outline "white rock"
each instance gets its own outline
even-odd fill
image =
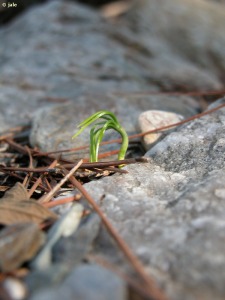
[[[3,284],[4,287],[8,293],[10,297],[10,299],[15,300],[20,300],[24,299],[27,295],[27,290],[24,284],[19,280],[18,279],[9,277],[9,278],[6,279]]]
[[[175,113],[157,110],[150,110],[144,112],[140,114],[138,121],[139,127],[142,133],[143,132],[144,132],[156,129],[165,126],[175,123],[180,122],[183,118],[182,116]],[[143,144],[146,150],[149,150],[152,144],[156,142],[162,134],[162,133],[157,132],[159,133],[146,134],[143,138]]]

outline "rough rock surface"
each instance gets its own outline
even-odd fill
[[[225,197],[224,182],[225,159],[224,152],[225,108],[221,110],[186,124],[171,133],[148,152],[146,156],[152,159],[148,164],[128,166],[129,174],[105,178],[97,182],[92,182],[84,185],[97,201],[104,193],[105,197],[101,204],[102,208],[123,237],[145,264],[149,272],[153,274],[157,280],[165,289],[172,299],[223,299],[225,291],[224,286],[225,274],[223,266],[225,262],[224,231],[225,224],[224,219],[224,201]]]

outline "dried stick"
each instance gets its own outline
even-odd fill
[[[18,132],[20,132],[28,128],[30,128],[30,126],[28,125],[23,125],[15,127],[14,127],[7,130],[3,132],[0,136],[0,141],[5,140],[9,138],[13,138],[16,134]]]
[[[149,162],[149,159],[145,157],[139,157],[135,158],[131,158],[118,161],[119,160],[114,161],[100,162],[86,163],[82,163],[79,167],[79,169],[86,169],[101,168],[114,166],[118,166],[122,164],[133,164],[138,162],[140,163],[144,163]],[[23,172],[33,172],[37,173],[54,172],[58,172],[58,168],[54,169],[54,168],[47,167],[31,168],[25,168],[21,167],[17,168],[13,167],[1,167],[0,165],[0,170],[3,171]],[[63,167],[66,168],[70,168],[74,167],[74,164],[64,164],[59,168]]]
[[[23,181],[23,183],[24,187],[28,187],[30,181],[33,175],[32,171],[30,174],[27,174]],[[33,164],[33,159],[31,153],[31,152],[28,146],[25,146],[25,150],[26,149],[29,156],[29,168],[33,168],[34,167]]]
[[[68,173],[60,182],[56,185],[55,186],[49,193],[41,197],[38,201],[40,203],[45,203],[51,200],[51,199],[54,195],[60,188],[73,174],[79,167],[83,162],[82,158]]]
[[[61,197],[58,198],[60,199],[54,199],[54,201],[48,202],[46,203],[42,203],[42,205],[48,208],[50,208],[60,205],[80,200],[81,196],[82,195],[78,194],[76,195]]]
[[[201,91],[197,91],[181,92],[172,91],[166,92],[155,91],[131,92],[132,93],[124,92],[115,92],[112,94],[116,95],[123,96],[129,95],[133,96],[133,95],[137,96],[142,95],[159,95],[178,96],[201,96],[218,95],[225,94],[225,89],[220,89],[222,90]]]
[[[28,196],[31,197],[34,192],[39,185],[42,181],[42,179],[45,174],[45,173],[41,175],[36,181],[30,190],[29,189]],[[49,167],[54,168],[57,164],[57,160],[54,160],[50,165]]]

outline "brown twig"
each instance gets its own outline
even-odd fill
[[[123,164],[125,165],[137,163],[144,163],[149,162],[149,159],[145,157],[140,157],[136,158],[132,158],[121,160],[112,161],[104,162],[82,163],[79,167],[79,169],[85,169],[102,168],[116,166]],[[64,164],[55,169],[56,168],[45,167],[33,168],[29,168],[17,167],[19,168],[11,167],[0,167],[0,170],[4,171],[23,172],[46,173],[44,172],[59,172],[60,168],[62,167],[70,169],[74,167],[74,163],[72,164]]]
[[[182,125],[196,119],[200,118],[204,116],[212,113],[224,107],[225,107],[225,104],[221,104],[220,106],[214,108],[201,113],[197,114],[182,121],[165,126],[159,128],[154,130],[147,131],[143,133],[135,134],[129,137],[129,138],[133,139],[139,137],[145,136],[146,134],[155,133],[164,130],[174,127]]]
[[[23,126],[19,126],[13,127],[3,132],[0,136],[0,141],[5,140],[9,138],[9,139],[13,138],[16,134],[18,132],[20,132],[29,128],[31,127],[28,125],[21,125]]]
[[[28,196],[31,197],[34,192],[38,186],[39,186],[42,181],[43,177],[44,176],[48,173],[44,172],[44,174],[43,174],[39,177],[31,188],[28,193]],[[50,166],[48,167],[53,168],[57,165],[57,160],[54,160],[50,165]]]
[[[13,148],[17,150],[19,152],[23,154],[26,154],[27,156],[28,153],[26,148],[22,146],[18,143],[17,143],[11,139],[6,139],[5,141]]]
[[[100,168],[118,166],[122,164],[125,165],[137,163],[144,163],[149,162],[149,159],[145,157],[138,157],[136,158],[130,158],[122,160],[111,161],[103,162],[97,162],[83,163],[80,167],[80,169],[85,169]],[[72,164],[64,164],[63,167],[66,168],[70,168],[74,165]]]
[[[38,201],[40,203],[45,203],[51,200],[51,199],[54,195],[60,188],[73,174],[79,167],[82,163],[83,162],[82,159],[68,172],[68,174],[66,176],[62,178],[60,182],[56,185],[55,186],[49,193],[41,197]]]
[[[97,169],[96,167],[96,170],[101,170],[102,172],[107,171],[118,173],[123,174],[125,174],[130,173],[126,170],[113,167],[106,167],[102,169]]]
[[[46,176],[43,178],[43,180],[46,186],[49,190],[49,192],[52,188],[49,182],[49,181]]]
[[[201,91],[197,91],[181,92],[168,91],[168,92],[151,91],[135,92],[130,93],[124,92],[116,92],[112,93],[115,95],[124,96],[130,95],[133,96],[133,95],[137,96],[142,95],[159,95],[178,96],[201,96],[218,95],[225,94],[225,89],[220,89],[222,90]]]
[[[42,205],[48,208],[50,208],[60,205],[80,200],[81,196],[82,195],[77,194],[77,195],[68,196],[62,197],[58,197],[61,199],[54,199],[54,201],[51,201],[46,203],[42,203]]]
[[[25,148],[27,151],[29,158],[29,168],[34,168],[33,163],[33,159],[31,153],[31,152],[28,146],[25,146]],[[33,175],[33,173],[29,173],[31,174],[27,174],[23,181],[23,183],[24,187],[28,187],[29,183],[29,182],[31,179]]]

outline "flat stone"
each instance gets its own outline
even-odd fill
[[[151,163],[130,165],[124,168],[130,173],[123,175],[116,175],[85,184],[85,188],[98,202],[102,195],[106,197],[99,204],[113,225],[135,253],[143,262],[148,272],[155,277],[159,285],[163,286],[167,295],[172,299],[215,299],[222,300],[225,292],[224,286],[225,274],[223,266],[225,262],[224,233],[224,205],[220,190],[224,188],[225,173],[224,144],[225,108],[193,121],[178,128],[153,147],[146,155],[151,159]],[[104,253],[110,261],[110,249],[105,248]],[[120,261],[120,267],[124,265]]]
[[[138,124],[140,129],[142,133],[173,124],[180,122],[183,118],[182,116],[174,113],[161,111],[151,110],[152,111],[148,111],[141,113],[138,119]],[[143,138],[143,144],[146,150],[149,150],[152,145],[153,144],[162,136],[162,132],[158,132],[156,133],[146,134]]]
[[[34,300],[54,300],[63,299],[67,300],[74,299],[91,300],[89,299],[98,300],[126,300],[127,298],[126,287],[123,281],[113,273],[97,265],[81,265],[74,270],[65,280],[63,284],[58,288],[50,289],[46,289],[36,293],[29,299]]]

